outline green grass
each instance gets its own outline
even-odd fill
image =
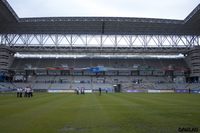
[[[16,98],[15,95],[8,94],[6,95],[0,94],[0,132],[3,133],[80,133],[133,133],[173,133],[178,132],[178,128],[187,128],[187,127],[200,129],[200,95],[190,94],[141,94],[128,94],[124,93],[118,94],[103,94],[101,97],[96,94],[77,95],[73,94],[48,94],[37,94],[32,98]]]

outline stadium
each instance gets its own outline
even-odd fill
[[[200,106],[198,104],[200,89],[200,4],[183,20],[144,18],[120,17],[48,17],[20,18],[15,12],[6,0],[0,0],[0,7],[0,100],[1,109],[0,118],[0,128],[5,132],[118,132],[131,132],[135,133],[144,132],[198,132],[200,123],[198,118]],[[28,86],[34,90],[34,96],[30,99],[17,99],[15,93],[18,88],[25,88]],[[78,96],[75,94],[77,90],[84,90],[85,96]],[[97,95],[100,87],[102,90],[102,96]],[[18,120],[23,118],[25,122]],[[28,127],[23,129],[22,125]],[[24,112],[23,116],[20,112]],[[66,118],[62,116],[69,116]]]

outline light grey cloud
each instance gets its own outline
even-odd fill
[[[16,12],[20,17],[41,17],[64,16],[95,16],[128,17],[139,17],[158,18],[179,19],[183,19],[199,4],[199,0],[164,0],[166,1],[158,0],[55,0],[8,0],[8,1]]]

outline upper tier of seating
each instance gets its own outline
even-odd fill
[[[122,68],[149,69],[164,69],[173,68],[178,69],[187,68],[187,65],[184,59],[32,59],[20,58],[16,58],[14,61],[12,66],[11,67],[11,68],[16,69],[22,69],[22,70],[26,68],[40,68],[55,67],[59,67],[78,68],[84,68],[88,67],[101,66],[113,68]]]

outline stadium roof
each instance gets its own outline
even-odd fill
[[[13,22],[14,23],[15,22],[19,22],[19,19],[17,15],[13,9],[11,7],[7,1],[3,0],[1,0],[0,3],[0,23]]]
[[[0,34],[100,34],[109,35],[113,34],[122,35],[200,35],[200,4],[183,20],[158,19],[148,18],[142,18],[120,17],[52,17],[30,18],[19,18],[6,0],[0,0]]]

